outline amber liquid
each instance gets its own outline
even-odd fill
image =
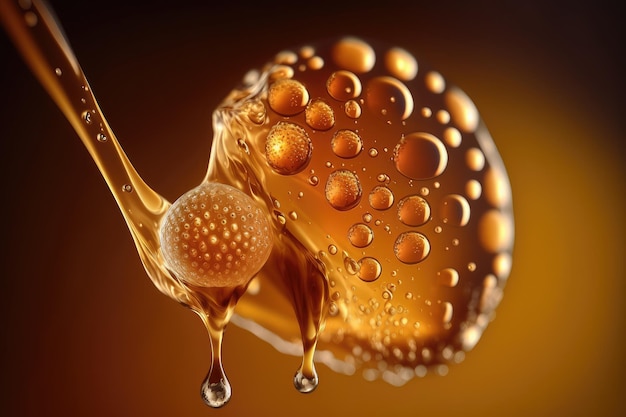
[[[319,383],[314,361],[322,362],[336,371],[350,374],[360,370],[367,379],[381,378],[397,386],[432,369],[445,374],[449,363],[459,363],[479,339],[501,297],[510,270],[513,241],[512,201],[506,172],[494,144],[471,101],[458,88],[447,85],[445,79],[401,49],[371,44],[350,38],[280,53],[262,70],[249,73],[240,87],[231,93],[213,115],[214,135],[207,175],[202,183],[226,183],[253,198],[264,210],[272,227],[273,245],[269,260],[251,282],[233,287],[200,287],[174,275],[163,259],[159,230],[171,204],[146,185],[134,170],[105,119],[72,52],[48,9],[41,2],[1,2],[3,23],[29,65],[75,129],[106,180],[127,223],[149,277],[160,291],[196,312],[206,325],[212,343],[212,366],[202,386],[202,397],[209,406],[221,407],[230,399],[231,389],[222,366],[221,349],[224,327],[231,321],[265,339],[284,352],[303,356],[293,382],[300,392],[312,392]]]

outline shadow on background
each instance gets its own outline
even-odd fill
[[[238,327],[228,327],[223,356],[234,391],[232,402],[219,412],[202,405],[198,387],[209,366],[209,340],[195,315],[158,293],[144,273],[123,220],[102,178],[74,132],[25,67],[5,35],[0,36],[1,68],[0,150],[3,198],[2,351],[0,409],[5,416],[68,415],[230,416],[234,415],[365,416],[464,415],[553,416],[624,415],[624,330],[624,236],[623,65],[617,12],[598,4],[472,1],[460,6],[452,2],[382,2],[367,7],[354,2],[291,4],[266,3],[208,6],[204,2],[189,0],[182,6],[155,6],[145,2],[52,2],[104,112],[133,163],[149,184],[171,201],[203,179],[210,147],[212,111],[249,68],[259,65],[281,49],[320,38],[351,34],[374,38],[405,47],[433,65],[474,99],[501,152],[512,182],[517,229],[513,271],[495,321],[463,364],[451,367],[448,376],[417,379],[400,388],[336,374],[321,365],[319,390],[308,396],[295,392],[290,378],[300,359],[282,355]]]

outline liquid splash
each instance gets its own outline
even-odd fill
[[[220,357],[224,329],[230,321],[249,330],[282,351],[302,357],[292,382],[301,393],[313,392],[319,383],[315,362],[323,362],[335,371],[350,374],[360,371],[365,379],[381,379],[398,386],[433,369],[443,374],[448,364],[460,362],[479,340],[500,301],[511,267],[514,232],[511,193],[505,168],[473,102],[462,91],[404,49],[350,37],[279,52],[264,68],[251,71],[213,114],[214,135],[207,173],[200,185],[171,204],[143,182],[124,153],[98,105],[86,79],[50,9],[42,1],[1,1],[2,22],[25,60],[72,125],[102,173],[126,221],[148,276],[161,292],[199,314],[211,338],[212,367],[201,387],[201,397],[210,407],[223,407],[233,394]]]

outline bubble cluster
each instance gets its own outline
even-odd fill
[[[271,229],[263,211],[252,199],[235,188],[220,183],[204,183],[180,197],[172,206],[164,220],[160,231],[163,253],[167,266],[183,281],[202,287],[232,287],[244,285],[255,275],[267,259],[272,247]]]
[[[289,255],[267,271],[268,290],[262,290],[246,301],[258,308],[265,293],[289,294],[301,327],[312,336],[352,372],[352,367],[362,367],[366,379],[382,378],[397,385],[432,368],[439,374],[447,373],[447,362],[459,363],[479,339],[501,297],[511,266],[514,235],[511,194],[504,166],[473,102],[465,93],[403,47],[382,45],[348,36],[335,41],[312,44],[280,52],[246,93],[238,92],[241,108],[241,118],[224,111],[222,119],[232,121],[224,138],[217,143],[217,155],[227,155],[231,160],[215,164],[214,177],[243,185],[267,203],[268,219],[279,232],[273,244]],[[328,298],[312,299],[311,287],[282,288],[272,276],[289,274],[288,282],[322,276],[329,290]],[[311,368],[295,380],[301,390],[313,389],[302,381],[318,381]],[[281,335],[285,330],[260,317],[259,324]],[[231,152],[231,136],[245,145],[244,152]],[[287,238],[304,253],[287,251]]]

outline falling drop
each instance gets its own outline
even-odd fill
[[[309,376],[305,376],[302,370],[297,371],[294,377],[294,385],[297,390],[302,393],[309,393],[315,390],[319,384],[319,380],[315,369],[313,369],[313,374]]]
[[[360,182],[356,174],[348,170],[337,170],[330,174],[326,183],[325,192],[326,199],[335,209],[342,210],[347,210],[356,206],[360,201],[362,192]]]

